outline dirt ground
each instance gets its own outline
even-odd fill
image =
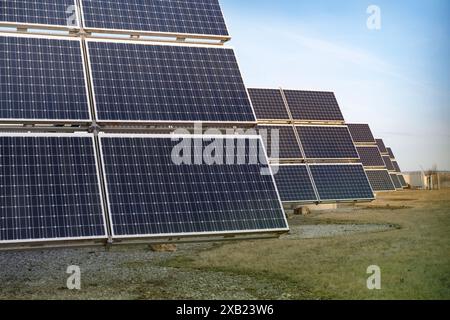
[[[438,191],[406,191],[379,195],[378,200],[370,204],[346,205],[332,211],[316,212],[306,217],[297,216],[290,219],[291,233],[279,239],[258,241],[179,245],[176,253],[153,253],[146,246],[118,247],[109,252],[101,248],[15,252],[0,252],[0,299],[450,299],[450,189]],[[370,265],[378,265],[381,270],[382,290],[367,290],[366,281],[369,275],[365,272]],[[71,264],[81,267],[81,290],[68,290],[66,286],[68,275],[66,271]]]

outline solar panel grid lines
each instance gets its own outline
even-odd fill
[[[283,203],[315,203],[319,201],[310,176],[306,164],[274,164],[272,166],[273,170],[276,183],[281,199]]]
[[[251,101],[255,111],[256,117],[258,121],[278,121],[289,122],[291,118],[288,112],[282,93],[280,89],[251,88],[248,89],[248,90]]]
[[[100,143],[110,208],[109,212],[113,230],[113,237],[117,239],[200,235],[225,234],[237,234],[287,232],[288,226],[272,174],[262,175],[260,171],[262,165],[176,165],[171,158],[171,153],[177,138],[185,138],[204,140],[209,138],[230,139],[236,143],[240,140],[246,142],[253,140],[262,145],[261,137],[255,136],[226,136],[134,135],[122,135],[100,134]],[[250,142],[247,150],[252,151]]]
[[[149,0],[145,1],[139,0],[130,0],[125,2],[118,0],[81,0],[80,4],[83,17],[83,24],[85,29],[94,31],[99,30],[119,31],[133,33],[140,32],[144,34],[166,35],[192,36],[200,38],[217,38],[226,41],[230,38],[222,11],[218,0]]]
[[[394,169],[395,167],[395,171],[398,173],[402,173],[401,169],[397,161],[393,160],[390,161],[392,162]]]
[[[396,170],[393,163],[388,155],[383,155],[382,157],[386,166],[387,170],[391,172],[396,172]]]
[[[284,126],[278,125],[261,125],[257,126],[257,132],[261,135],[264,145],[270,159],[282,159],[286,160],[288,159],[292,160],[296,159],[298,160],[303,159],[303,156],[295,134],[295,128],[291,125]],[[277,145],[272,142],[273,138],[278,138]]]
[[[0,9],[0,25],[11,26],[27,26],[37,28],[47,28],[51,29],[58,28],[69,28],[67,29],[79,28],[78,12],[73,10],[77,10],[76,0],[5,0],[1,2]]]
[[[391,159],[395,160],[395,156],[393,152],[392,148],[388,147],[386,147],[386,149]]]
[[[315,122],[343,122],[345,121],[335,96],[333,92],[310,91],[292,90],[287,90],[283,89],[282,91],[293,119],[294,121]]]
[[[356,146],[359,155],[362,163],[364,167],[385,167],[385,164],[377,146]]]
[[[386,169],[384,170],[366,170],[366,173],[368,177],[370,183],[374,192],[381,192],[396,191],[396,189],[389,174],[387,170]]]
[[[401,174],[398,175],[398,176],[400,183],[401,184],[403,188],[407,188],[408,187],[408,183],[406,182],[405,177]]]
[[[29,122],[39,123],[43,122],[86,123],[92,120],[87,90],[87,79],[80,39],[66,37],[10,34],[0,34],[0,120],[4,122],[22,123]]]
[[[161,44],[107,40],[92,40],[88,39],[87,43],[97,120],[102,122],[161,123],[189,123],[201,121],[205,123],[219,124],[224,123],[256,124],[256,119],[233,49],[200,45]]]
[[[348,127],[353,139],[355,143],[360,144],[376,144],[376,142],[371,130],[368,124],[347,124]]]
[[[341,202],[366,200],[369,201],[374,200],[374,193],[363,167],[361,164],[310,164],[309,167],[311,171],[314,183],[319,194],[320,203]]]
[[[93,135],[80,133],[74,134],[27,133],[0,133],[0,204],[0,210],[2,214],[0,218],[0,244],[43,243],[53,243],[57,241],[93,241],[107,238],[107,233],[101,188]]]
[[[402,190],[403,188],[399,178],[397,174],[393,173],[390,173],[390,176],[392,181],[394,185],[397,190]]]
[[[296,128],[301,141],[301,145],[307,159],[322,159],[326,160],[345,159],[359,159],[359,156],[349,131],[347,126],[324,126],[302,125],[297,125]]]

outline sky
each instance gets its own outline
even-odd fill
[[[383,138],[386,145],[392,147],[403,171],[427,169],[436,164],[440,170],[450,170],[450,19],[450,0],[347,0],[343,1],[331,0],[220,0],[232,39],[229,45],[235,48],[247,87],[283,88],[334,91],[348,123],[369,123],[376,138]],[[371,15],[366,11],[371,4],[380,7],[381,29],[376,30],[367,28],[367,21]]]

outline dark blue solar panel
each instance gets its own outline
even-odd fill
[[[307,170],[306,165],[283,165],[279,166],[273,166],[274,175],[280,196],[283,202],[316,202],[318,201],[309,175]]]
[[[106,237],[99,183],[97,172],[94,145],[92,136],[80,137],[70,135],[62,137],[52,136],[16,136],[0,134],[0,242],[59,240]]]
[[[400,183],[404,188],[408,187],[408,185],[406,181],[404,176],[401,174],[398,175],[398,176]]]
[[[366,167],[385,167],[385,164],[377,146],[372,146],[374,147],[357,147],[357,150],[359,154],[361,161],[362,165]]]
[[[258,132],[263,139],[266,150],[269,158],[274,159],[299,159],[303,158],[297,138],[296,139],[294,128],[291,126],[258,126]]]
[[[299,133],[301,142],[305,153],[306,158],[313,159],[358,159],[359,157],[347,127],[323,126],[296,126]]]
[[[396,189],[393,183],[387,170],[366,170],[366,173],[373,190],[376,192],[383,191],[395,191]]]
[[[272,176],[266,165],[249,159],[258,154],[259,139],[255,138],[248,139],[222,138],[216,141],[228,146],[228,152],[220,157],[223,162],[210,165],[195,154],[194,147],[200,145],[206,151],[211,142],[198,137],[191,137],[184,152],[174,153],[188,155],[184,162],[173,156],[174,148],[183,142],[176,137],[120,137],[102,136],[101,140],[112,225],[115,237],[141,237],[179,234],[184,235],[208,233],[223,233],[268,232],[287,228],[285,218]],[[244,159],[237,160],[237,154],[243,155]]]
[[[355,143],[362,143],[375,144],[375,139],[369,126],[370,125],[364,124],[347,124],[348,127],[352,137]]]
[[[294,120],[301,121],[344,121],[344,119],[334,93],[330,92],[305,91],[289,90],[283,90],[290,111]]]
[[[400,167],[397,161],[393,160],[391,160],[392,164],[394,168],[397,173],[401,173],[402,172]]]
[[[187,46],[171,46],[100,42],[88,41],[95,98],[98,119],[104,121],[162,121],[171,122],[175,121],[188,122],[196,121],[213,122],[252,122],[256,121],[238,66],[233,50],[220,48]]]
[[[391,179],[396,189],[403,189],[402,184],[400,180],[398,175],[394,173],[393,173],[391,174],[390,175]]]
[[[130,30],[166,33],[196,34],[209,35],[228,36],[228,32],[218,0],[129,0],[125,1],[121,0],[82,0],[84,23],[86,28]]]
[[[78,25],[75,12],[72,10],[75,10],[75,0],[2,0],[0,3],[0,22],[10,22],[20,24],[35,24],[57,26],[73,26],[74,21]]]
[[[382,139],[376,139],[376,142],[381,154],[383,155],[388,154],[388,151]]]
[[[311,165],[310,167],[313,177],[314,182],[317,188],[319,195],[321,201],[334,201],[357,200],[364,200],[373,199],[374,195],[362,165]]]
[[[392,148],[387,147],[386,149],[391,159],[395,159],[395,156],[392,150]]]
[[[249,93],[256,115],[258,121],[263,120],[282,120],[289,121],[290,117],[287,111],[286,106],[284,101],[280,90],[274,89],[248,89]]]
[[[84,70],[81,51],[80,40],[65,40],[0,36],[0,119],[11,120],[86,120],[90,119]]]

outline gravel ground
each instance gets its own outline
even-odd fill
[[[188,257],[195,252],[212,248],[216,244],[180,244],[176,253],[155,253],[144,246],[118,247],[110,251],[99,248],[13,252],[0,252],[0,299],[262,299],[275,296],[287,300],[290,296],[282,281],[266,283],[248,276],[239,276],[217,272],[207,272],[198,270],[180,269],[165,267],[164,263],[176,256]],[[385,231],[393,227],[387,225],[311,225],[291,226],[291,233],[283,237],[287,239],[304,239],[326,237],[343,236],[354,233]],[[66,271],[69,265],[78,265],[81,269],[82,290],[68,290],[66,286],[68,275]]]

